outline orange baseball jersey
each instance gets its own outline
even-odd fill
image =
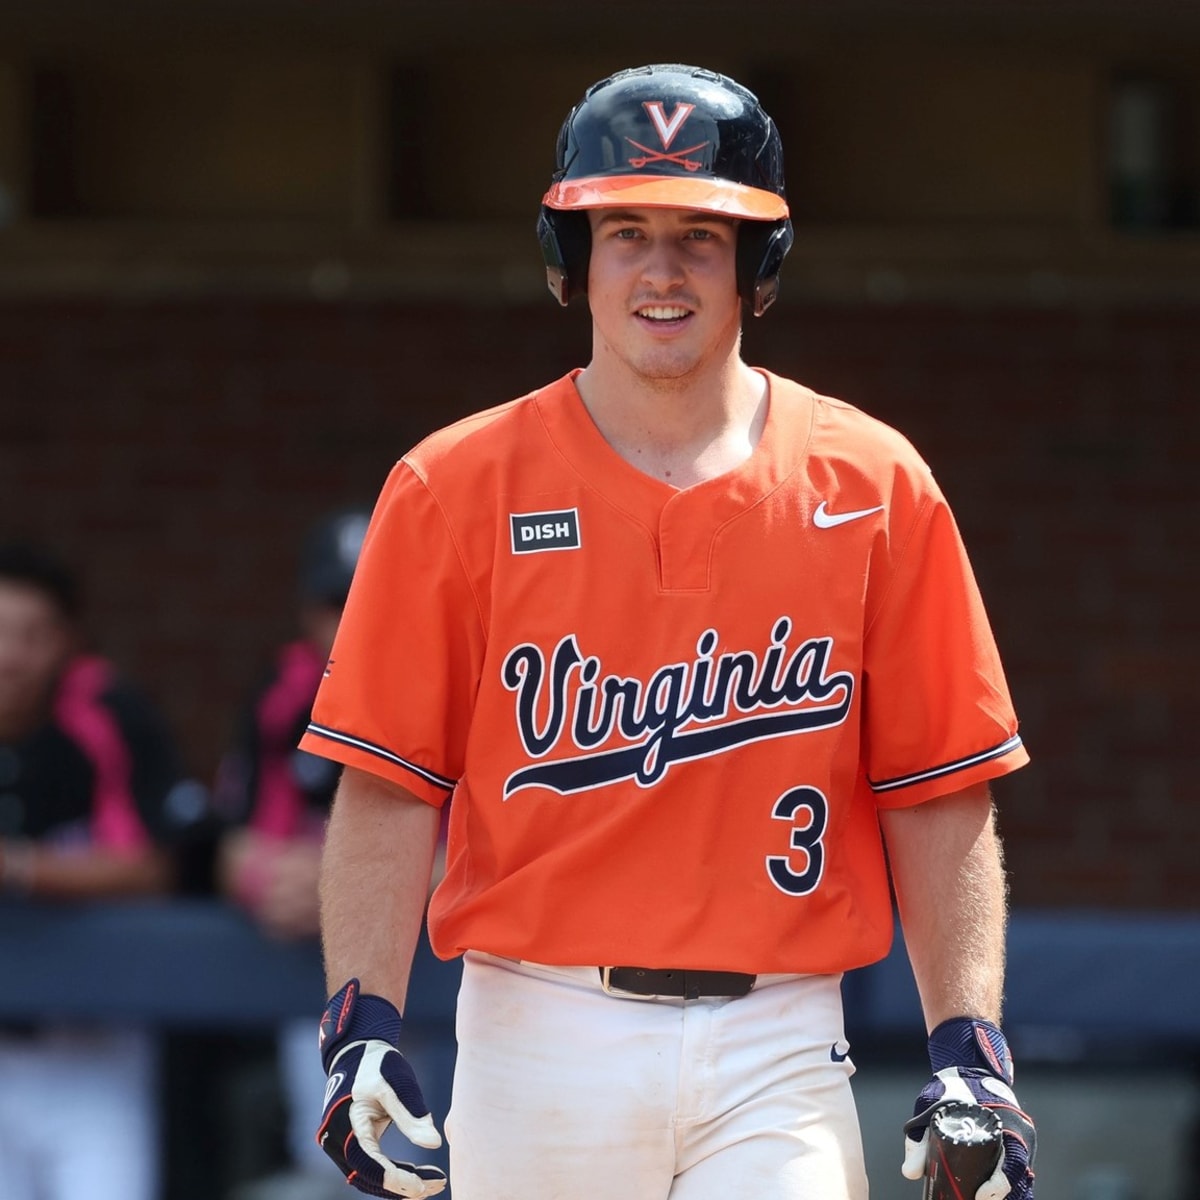
[[[771,393],[764,431],[752,457],[728,474],[679,491],[619,458],[594,427],[570,375],[515,402],[472,416],[430,436],[395,466],[378,502],[303,748],[392,780],[434,806],[451,799],[446,872],[431,901],[428,926],[434,951],[446,958],[468,949],[560,965],[625,963],[766,973],[843,971],[886,954],[894,927],[877,808],[912,805],[1012,770],[1027,761],[989,624],[953,518],[927,467],[903,436],[849,405],[765,372]]]

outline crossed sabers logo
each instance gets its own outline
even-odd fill
[[[663,151],[657,151],[630,138],[626,139],[643,154],[628,159],[631,168],[639,169],[651,163],[670,162],[682,166],[689,171],[699,170],[703,163],[688,156],[705,147],[707,140],[671,153],[670,147],[695,106],[689,103],[678,103],[668,120],[662,101],[649,101],[642,103],[663,145]]]

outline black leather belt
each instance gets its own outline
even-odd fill
[[[645,998],[664,997],[695,999],[706,997],[741,997],[749,993],[756,982],[757,975],[734,972],[672,969],[656,969],[626,966],[599,967],[603,990],[607,992],[632,995]]]

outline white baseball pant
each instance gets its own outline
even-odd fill
[[[760,1200],[867,1200],[867,1185],[842,1017],[840,976],[762,976],[751,994],[737,999],[645,1000],[605,994],[596,967],[557,967],[523,963],[474,952],[466,954],[457,1014],[458,1049],[451,1107],[446,1122],[454,1200],[610,1200],[615,1194],[665,1200],[709,1200],[721,1196],[753,1196]]]

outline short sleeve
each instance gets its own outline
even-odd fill
[[[864,647],[864,713],[867,780],[881,807],[903,807],[1012,771],[1027,762],[999,654],[977,584],[953,515],[932,478],[925,477],[925,493],[916,507],[912,530],[897,549],[878,606],[867,629]]]
[[[435,805],[443,804],[461,775],[485,643],[480,610],[451,528],[436,498],[407,461],[394,467],[375,508],[328,664],[313,706],[312,719],[300,743],[303,750],[382,776]]]

